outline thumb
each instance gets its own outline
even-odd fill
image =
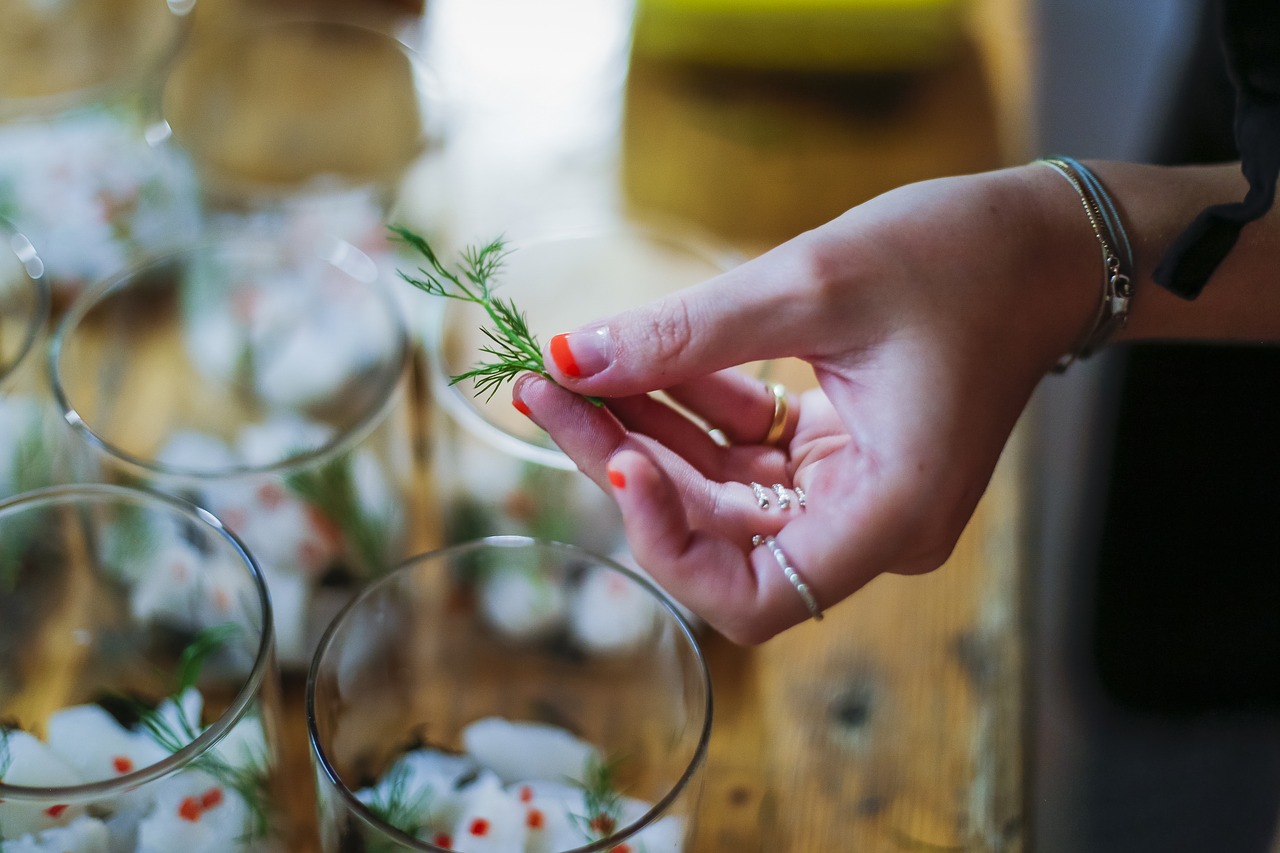
[[[804,354],[814,341],[808,301],[800,295],[802,277],[785,267],[796,265],[774,250],[725,274],[637,308],[550,338],[544,348],[546,367],[556,381],[575,392],[603,396],[625,396],[665,388],[714,371],[757,360]]]

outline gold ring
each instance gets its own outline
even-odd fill
[[[786,428],[789,409],[786,388],[780,384],[773,384],[766,387],[772,393],[774,409],[771,423],[762,443],[771,446],[777,446]]]

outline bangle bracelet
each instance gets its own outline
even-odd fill
[[[1071,158],[1055,157],[1036,161],[1054,169],[1071,184],[1079,196],[1102,253],[1104,279],[1100,303],[1089,329],[1074,348],[1058,360],[1054,372],[1062,372],[1075,360],[1087,358],[1103,346],[1111,336],[1126,324],[1133,292],[1133,260],[1131,247],[1114,204],[1099,180],[1088,168]]]

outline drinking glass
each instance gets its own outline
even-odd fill
[[[199,232],[199,209],[195,177],[185,156],[169,142],[169,130],[157,115],[158,84],[186,34],[189,3],[122,0],[65,3],[12,0],[5,4],[0,32],[0,214],[14,223],[40,251],[55,304],[59,309],[88,284],[150,253],[180,245]]]
[[[0,840],[6,850],[70,850],[84,853],[174,851],[219,853],[278,850],[284,836],[274,796],[279,689],[273,654],[272,614],[262,574],[242,544],[208,513],[175,499],[125,487],[87,484],[40,488],[0,503]]]
[[[50,298],[42,261],[29,240],[4,219],[0,219],[0,498],[41,486],[51,485],[58,480],[57,426],[47,377],[45,357],[50,309]]]
[[[625,537],[617,508],[536,425],[513,409],[505,388],[492,397],[477,396],[470,382],[452,384],[451,379],[488,357],[479,350],[487,341],[480,329],[490,323],[478,305],[452,300],[435,300],[425,325],[430,359],[430,388],[432,395],[432,473],[446,544],[493,534],[517,534],[566,542],[620,558],[625,557]],[[514,241],[494,284],[498,297],[513,300],[527,316],[529,328],[540,340],[720,274],[738,262],[734,252],[672,224],[631,223]]]
[[[178,143],[189,153],[201,180],[205,212],[211,227],[220,230],[271,228],[279,237],[299,247],[335,238],[351,243],[376,260],[391,265],[385,222],[405,176],[436,148],[442,127],[435,79],[420,55],[393,33],[350,19],[253,14],[246,10],[224,25],[201,30],[173,67],[164,85],[163,113]]]
[[[706,662],[686,621],[650,583],[618,564],[571,545],[503,535],[418,555],[362,592],[337,618],[323,637],[308,676],[306,706],[318,795],[319,830],[325,852],[358,850],[615,851],[674,851],[690,849],[713,708]]]
[[[415,468],[407,388],[409,342],[399,311],[375,264],[351,245],[335,240],[323,256],[297,251],[264,233],[263,239],[227,238],[159,257],[105,280],[78,299],[58,326],[51,349],[56,401],[74,437],[81,479],[144,485],[185,498],[215,514],[244,540],[261,565],[274,600],[280,660],[288,668],[304,669],[320,632],[354,589],[407,556],[411,522],[406,506]]]

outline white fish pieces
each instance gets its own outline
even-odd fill
[[[248,836],[252,829],[252,817],[248,806],[237,792],[224,786],[212,776],[197,770],[188,770],[156,783],[154,806],[149,815],[139,823],[137,853],[223,853],[234,848],[236,839]]]
[[[493,771],[505,783],[534,779],[561,781],[568,779],[581,779],[590,762],[599,760],[597,748],[560,727],[542,723],[508,720],[501,717],[489,717],[475,721],[462,731],[462,741],[465,751],[483,766]]]
[[[108,780],[149,766],[166,757],[169,753],[145,733],[131,731],[121,726],[118,721],[99,705],[78,705],[61,710],[51,716],[48,726],[48,746],[63,757],[86,782]]]
[[[86,110],[51,121],[21,121],[0,125],[0,148],[6,155],[0,162],[0,205],[12,211],[11,218],[40,251],[55,291],[68,293],[122,268],[141,255],[181,244],[197,234],[200,218],[194,174],[188,162],[172,148],[148,146],[139,127],[125,115],[103,110]]]
[[[2,777],[7,784],[26,787],[64,787],[82,784],[84,780],[74,767],[48,745],[26,732],[19,730],[8,730],[4,735],[9,764]],[[48,804],[10,799],[0,801],[0,825],[6,838],[41,832],[52,827],[64,824],[84,813],[84,806],[58,803]]]
[[[620,573],[609,569],[595,568],[588,571],[577,588],[571,608],[570,633],[581,647],[594,652],[615,654],[633,651],[638,648],[650,637],[657,623],[661,605],[652,594]]]
[[[525,570],[519,566],[497,568],[487,573],[479,581],[479,605],[487,623],[509,639],[529,641],[547,637],[564,625],[568,611],[568,594],[563,586],[534,571]]]
[[[246,842],[254,828],[254,811],[237,790],[205,771],[191,766],[116,796],[79,804],[0,802],[0,853],[35,851],[59,853],[213,853],[266,849],[262,844]],[[8,762],[2,776],[6,783],[25,786],[61,787],[111,779],[155,764],[170,754],[144,730],[129,731],[97,704],[68,707],[50,717],[48,744],[21,730],[7,730],[4,736]],[[246,715],[211,749],[230,772],[249,774],[265,771],[269,755],[260,719]],[[202,733],[203,696],[192,689],[157,706],[158,725],[183,741]]]
[[[89,817],[79,817],[66,826],[51,828],[37,834],[28,834],[14,840],[0,843],[0,853],[112,853],[107,827],[102,821]]]

